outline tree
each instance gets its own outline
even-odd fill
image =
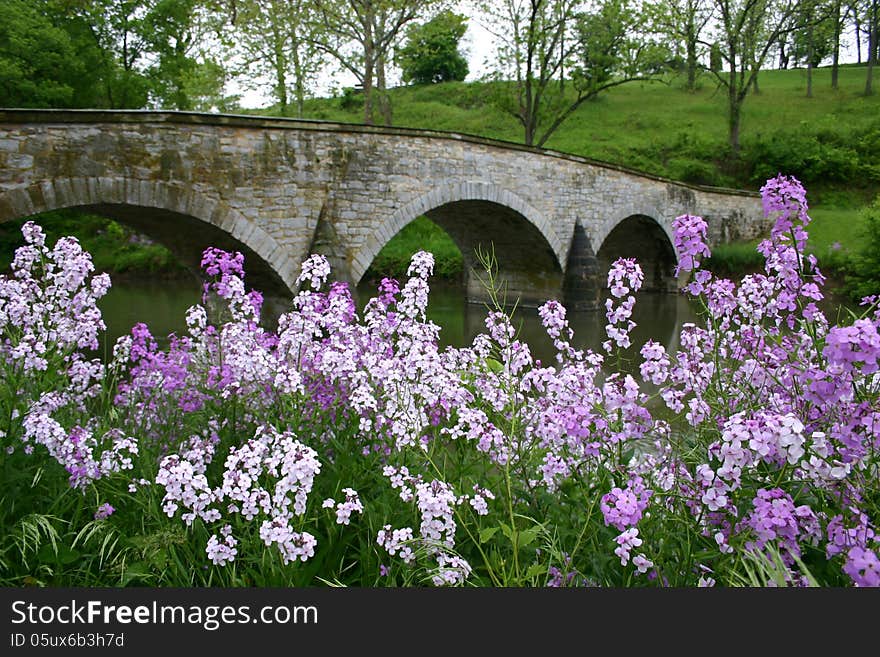
[[[70,106],[74,95],[74,88],[77,78],[85,74],[85,69],[74,56],[74,48],[69,34],[63,29],[56,27],[44,11],[46,3],[38,3],[31,0],[7,0],[0,4],[0,106],[13,107],[47,107]]]
[[[857,63],[862,64],[861,41],[861,25],[860,10],[861,0],[854,0],[856,1],[847,3],[847,15],[852,17],[855,36],[855,43],[857,55]]]
[[[141,66],[145,50],[139,27],[147,6],[146,0],[4,0],[0,5],[0,85],[5,86],[10,99],[19,96],[18,103],[33,106],[137,108],[146,105],[149,84]]]
[[[833,26],[833,33],[832,42],[833,46],[832,58],[831,85],[833,89],[838,89],[839,83],[840,45],[841,35],[845,18],[842,13],[841,0],[834,0],[832,4],[832,13],[831,18]]]
[[[701,44],[701,36],[712,16],[713,10],[709,0],[673,0],[666,2],[659,2],[649,5],[650,18],[653,29],[667,36],[674,42],[683,44],[685,51],[685,67],[687,78],[686,89],[694,92],[696,85],[696,76],[699,69],[699,59]]]
[[[592,12],[587,10],[582,0],[503,0],[498,6],[485,8],[491,22],[491,29],[499,40],[496,77],[501,94],[497,102],[522,124],[524,131],[524,143],[541,147],[567,118],[587,101],[612,88],[629,82],[653,80],[670,53],[639,32],[644,20],[628,0],[605,0]]]
[[[182,110],[205,109],[215,104],[224,104],[222,91],[226,78],[225,71],[208,51],[207,43],[210,22],[205,14],[202,0],[153,0],[140,24],[141,35],[145,45],[146,56],[153,60],[146,71],[151,83],[151,90],[154,102],[160,106]]]
[[[812,97],[812,76],[813,70],[825,58],[834,53],[835,23],[833,19],[834,3],[824,2],[820,0],[801,0],[797,10],[792,17],[794,29],[792,34],[793,40],[793,55],[796,61],[805,65],[807,70],[807,80],[806,97]]]
[[[1,0],[0,5],[0,87],[6,87],[9,104],[25,104],[29,106],[139,108],[151,102],[179,109],[192,109],[220,99],[225,79],[220,65],[210,60],[201,49],[205,34],[201,26],[203,0]]]
[[[272,79],[272,94],[277,100],[282,117],[291,114],[290,92],[292,87],[296,116],[302,116],[308,91],[324,60],[315,43],[316,16],[311,2],[304,0],[233,0],[226,10],[233,33],[227,37],[227,42],[239,61],[237,72],[247,87],[260,86],[262,77]]]
[[[99,66],[95,72],[103,83],[105,98],[104,106],[116,109],[139,108],[147,104],[150,82],[144,71],[147,45],[143,37],[143,19],[150,5],[150,0],[89,0],[71,5],[71,19],[75,22],[84,22],[96,46],[101,52]]]
[[[468,62],[459,50],[459,44],[467,29],[467,17],[447,10],[439,13],[429,21],[421,25],[413,25],[407,31],[405,45],[397,49],[395,61],[401,70],[404,83],[427,84],[456,80],[463,81],[468,73]]]
[[[404,28],[421,16],[443,5],[446,0],[314,0],[321,29],[316,32],[315,43],[324,52],[336,60],[340,66],[353,74],[362,87],[364,99],[364,123],[373,124],[375,119],[374,112],[377,98],[383,121],[386,125],[391,125],[391,105],[386,93],[386,69],[389,63],[395,46]]]
[[[791,19],[798,7],[798,2],[791,0],[713,0],[717,13],[719,38],[727,68],[727,73],[715,73],[717,80],[727,91],[728,141],[734,158],[739,156],[742,107],[751,89],[755,85],[760,68],[763,64],[772,45],[779,42],[780,36],[795,29]]]

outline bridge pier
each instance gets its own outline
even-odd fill
[[[581,222],[577,220],[574,227],[572,240],[565,272],[563,291],[563,298],[564,304],[569,311],[589,311],[599,309],[601,291],[603,287],[602,274],[598,260],[593,250],[588,236]]]
[[[562,278],[560,272],[536,271],[528,271],[505,267],[504,262],[498,262],[498,269],[495,274],[500,291],[504,297],[501,301],[512,306],[516,301],[520,307],[538,307],[548,300],[561,298]],[[471,261],[466,256],[465,292],[468,303],[487,303],[490,299],[485,270],[475,258]]]

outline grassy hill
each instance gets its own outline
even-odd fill
[[[680,79],[672,77],[664,82],[631,84],[616,88],[579,108],[548,141],[547,148],[604,160],[685,181],[757,189],[770,174],[774,165],[787,165],[791,172],[821,190],[854,188],[854,203],[859,205],[880,186],[880,95],[863,97],[865,67],[843,66],[838,91],[830,89],[830,70],[822,67],[814,72],[814,98],[805,98],[805,70],[765,71],[759,76],[760,94],[749,96],[745,103],[742,131],[742,164],[734,167],[728,156],[724,93],[709,75],[704,75],[695,94],[682,89]],[[513,116],[502,112],[492,101],[497,85],[485,83],[446,83],[390,89],[395,126],[449,130],[517,142],[522,142],[522,130]],[[355,96],[311,100],[306,103],[305,117],[346,122],[362,122],[362,112]],[[255,113],[272,113],[272,108]]]

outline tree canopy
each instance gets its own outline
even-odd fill
[[[424,24],[411,26],[407,32],[405,44],[397,50],[396,63],[401,68],[402,80],[406,83],[425,84],[449,81],[463,81],[469,72],[468,62],[460,50],[460,42],[467,29],[467,17],[445,10]]]

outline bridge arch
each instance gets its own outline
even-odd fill
[[[644,272],[643,291],[672,292],[677,291],[677,282],[674,273],[677,257],[669,228],[663,222],[656,219],[658,215],[655,210],[649,208],[630,213],[614,222],[602,241],[596,255],[598,261],[600,277],[605,277],[612,263],[618,258],[635,258]]]
[[[288,295],[298,273],[294,262],[273,238],[225,203],[193,189],[156,180],[145,180],[120,177],[80,177],[45,180],[26,187],[0,192],[0,223],[66,208],[77,208],[117,220],[138,230],[166,246],[190,268],[197,273],[202,249],[208,246],[243,251],[248,284],[268,295],[279,296]]]
[[[491,184],[479,183],[463,183],[437,188],[421,195],[397,209],[389,219],[374,233],[370,236],[353,256],[352,276],[355,282],[359,282],[382,247],[405,226],[418,216],[427,215],[438,208],[451,203],[471,201],[484,201],[510,209],[535,226],[552,249],[558,264],[565,262],[566,249],[546,218],[515,194]]]
[[[539,302],[551,296],[558,296],[566,248],[546,218],[514,193],[494,185],[482,183],[463,183],[438,188],[423,194],[396,209],[364,243],[352,257],[352,279],[359,283],[377,254],[400,230],[418,216],[425,215],[446,231],[462,252],[466,270],[477,266],[475,252],[477,247],[493,246],[499,267],[499,277],[508,284],[511,299],[518,297],[525,303]],[[467,296],[471,301],[486,297],[478,282],[467,279]]]

